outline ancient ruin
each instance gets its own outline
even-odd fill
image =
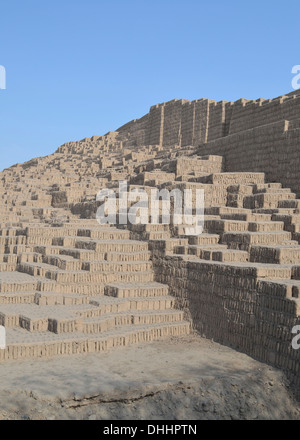
[[[0,324],[6,328],[7,344],[5,350],[0,350],[0,361],[77,353],[90,353],[171,336],[185,335],[193,329],[202,335],[233,347],[260,360],[285,370],[296,385],[300,385],[299,371],[300,351],[292,348],[292,328],[300,322],[300,181],[300,91],[268,100],[221,102],[205,99],[193,101],[177,100],[153,106],[147,115],[103,136],[96,136],[62,145],[54,154],[11,167],[0,174],[1,201],[0,224]],[[205,197],[204,233],[197,236],[186,236],[184,226],[143,224],[131,225],[99,225],[96,219],[97,193],[104,188],[117,190],[120,180],[128,180],[129,188],[204,189]]]

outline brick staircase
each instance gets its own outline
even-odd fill
[[[94,220],[91,227],[70,223],[60,227],[51,227],[37,223],[24,229],[14,229],[12,235],[5,234],[5,246],[9,244],[14,247],[14,253],[5,253],[1,255],[0,289],[0,325],[6,326],[7,340],[7,349],[0,351],[0,359],[4,360],[69,353],[95,352],[138,342],[149,341],[168,336],[180,336],[189,332],[190,324],[183,319],[183,312],[174,309],[174,298],[169,296],[167,286],[154,281],[154,273],[147,243],[129,239],[129,232],[110,227],[96,227]]]

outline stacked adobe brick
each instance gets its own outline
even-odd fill
[[[273,100],[226,102],[176,100],[151,107],[149,114],[122,127],[116,132],[64,144],[52,155],[12,167],[0,174],[1,197],[0,224],[0,324],[7,328],[8,347],[0,355],[1,360],[75,353],[92,352],[173,335],[178,336],[190,332],[190,323],[199,333],[284,369],[298,386],[300,351],[292,348],[292,328],[299,323],[300,251],[300,209],[298,173],[299,166],[300,94],[293,93]],[[204,233],[198,236],[188,236],[185,225],[128,225],[124,227],[99,226],[95,218],[99,203],[95,199],[99,189],[108,188],[118,192],[120,179],[128,181],[128,190],[143,189],[148,195],[153,188],[172,190],[203,189],[205,194],[205,210]]]

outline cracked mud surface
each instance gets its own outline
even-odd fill
[[[53,359],[29,360],[18,362],[7,362],[0,364],[0,420],[24,420],[86,419],[95,420],[171,420],[232,419],[300,419],[300,405],[294,399],[290,388],[282,372],[254,360],[246,355],[194,335],[182,338],[155,342],[150,344],[114,350],[110,352],[92,355],[68,356]]]

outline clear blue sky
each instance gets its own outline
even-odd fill
[[[0,64],[7,69],[7,90],[0,90],[0,169],[31,158],[52,153],[61,144],[96,134],[101,135],[147,113],[151,105],[176,98],[196,99],[205,98],[232,100],[241,98],[256,99],[260,97],[271,98],[291,91],[292,67],[300,63],[299,32],[300,1],[252,0],[254,1],[150,0],[10,0],[0,5]]]

